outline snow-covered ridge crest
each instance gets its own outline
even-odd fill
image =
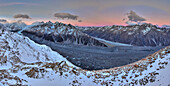
[[[139,67],[141,65],[145,65],[153,63],[157,60],[163,59],[163,58],[167,57],[167,60],[169,60],[170,58],[169,54],[170,56],[170,46],[168,46],[164,48],[150,55],[149,55],[146,57],[140,60],[133,63],[128,64],[123,66],[113,68],[100,70],[97,70],[97,72],[111,71],[115,71],[120,70],[118,69],[124,70],[128,68]]]
[[[8,61],[12,61],[11,58],[12,57],[18,58],[21,62],[27,63],[42,62],[49,62],[47,61],[51,62],[62,61],[68,61],[58,53],[51,50],[51,48],[45,45],[41,45],[37,44],[33,41],[31,40],[27,37],[25,37],[16,33],[11,32],[3,30],[0,30],[1,38],[0,36],[0,40],[1,46],[0,44],[1,50],[1,55],[3,55],[3,57],[7,57],[8,63]]]
[[[101,74],[102,76],[105,72],[107,75],[116,74],[116,75],[118,79],[116,80],[120,80],[122,82],[121,85],[148,85],[146,86],[154,85],[154,86],[159,84],[160,85],[165,85],[163,86],[169,85],[169,81],[168,81],[170,78],[168,77],[170,74],[168,71],[170,70],[170,46],[167,47],[158,51],[153,54],[146,57],[141,60],[138,61],[124,66],[112,68],[110,69],[94,71]],[[120,85],[120,83],[117,83],[117,85]],[[115,81],[115,78],[114,79]]]

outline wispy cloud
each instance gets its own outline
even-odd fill
[[[34,3],[29,3],[17,2],[13,2],[11,3],[0,3],[0,7],[7,6],[20,5],[39,5]]]

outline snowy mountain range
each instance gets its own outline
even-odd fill
[[[115,42],[123,43],[138,46],[165,46],[170,45],[170,29],[168,28],[159,27],[155,25],[149,24],[144,24],[140,25],[137,25],[121,26],[112,25],[114,26],[95,27],[81,27],[80,29],[85,33],[91,36],[96,37],[107,40]]]
[[[36,23],[26,27],[26,28],[23,29],[22,33],[27,36],[31,38],[33,38],[31,39],[37,41],[39,40],[33,39],[35,37],[32,36],[35,36],[39,38],[39,39],[46,40],[54,42],[69,43],[84,45],[93,46],[105,46],[106,48],[106,45],[93,38],[77,29],[73,26],[70,24],[66,25],[68,24],[59,23],[59,22],[54,23],[50,22],[45,23],[41,22],[42,23]]]
[[[115,25],[111,26],[95,27],[82,27],[74,26],[70,24],[66,24],[57,22],[53,23],[49,21],[50,22],[43,23],[45,22],[36,22],[31,25],[27,25],[22,22],[18,22],[7,24],[4,25],[5,28],[9,30],[14,32],[18,30],[21,35],[21,32],[25,35],[31,38],[35,38],[33,36],[39,37],[41,39],[47,40],[55,42],[68,43],[79,44],[93,46],[104,46],[106,47],[107,45],[93,38],[94,37],[100,38],[103,39],[114,42],[121,43],[138,46],[165,46],[170,45],[170,29],[165,27],[158,27],[157,25],[147,24],[147,23],[140,25],[119,26]],[[34,39],[31,40],[38,41],[40,40]]]

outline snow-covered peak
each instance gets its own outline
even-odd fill
[[[33,41],[31,40],[27,37],[25,37],[16,33],[0,30],[1,38],[0,36],[0,41],[1,55],[3,55],[3,57],[7,57],[7,62],[12,62],[10,61],[19,62],[29,63],[40,62],[52,62],[61,61],[65,61],[67,60],[63,58],[59,53],[52,51],[49,47],[45,45],[41,45],[37,44]],[[13,58],[13,56],[19,60],[15,61]]]
[[[44,24],[44,22],[34,22],[30,25],[39,25]]]
[[[163,28],[170,28],[170,25],[162,25]]]
[[[132,23],[134,22],[127,21],[126,24],[131,25],[137,25],[137,23]]]
[[[63,34],[68,35],[66,34],[71,35],[76,35],[74,36],[78,35],[83,34],[82,32],[77,30],[76,28],[75,30],[75,27],[69,24],[69,25],[57,22],[58,23],[53,23],[50,21],[45,23],[43,22],[39,22],[33,23],[33,24],[28,26],[28,28],[23,30],[24,32],[24,30],[27,31],[42,31],[48,34],[54,33],[55,34]]]
[[[23,22],[15,22],[11,23],[7,23],[3,25],[5,26],[7,30],[12,31],[17,31],[21,30],[25,27],[28,26]]]

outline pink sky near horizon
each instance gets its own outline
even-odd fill
[[[38,22],[42,22],[42,21],[46,22],[50,21],[54,23],[55,22],[57,21],[62,23],[75,25],[78,26],[108,26],[117,25],[121,25],[126,26],[127,24],[126,25],[124,21],[116,23],[118,21],[113,21],[113,23],[105,23],[101,22],[95,23],[81,22],[74,21],[70,22],[65,21],[61,20],[63,21],[57,20],[37,20]],[[145,23],[150,23],[154,25],[159,25],[160,26],[165,25],[169,25],[170,23],[169,21],[163,21],[161,22],[157,21],[153,22],[155,21],[151,22],[153,21],[149,22],[148,21]],[[33,23],[37,21],[24,21],[27,25],[31,25]]]

